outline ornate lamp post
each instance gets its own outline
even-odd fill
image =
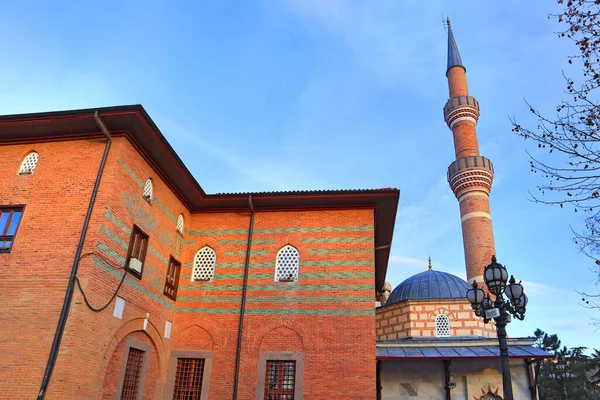
[[[568,400],[568,394],[566,386],[566,381],[576,377],[569,369],[567,364],[560,358],[554,366],[555,372],[549,374],[549,378],[559,381],[562,387],[565,400]]]
[[[484,323],[488,323],[491,319],[495,319],[500,352],[504,395],[505,400],[514,400],[509,365],[506,325],[511,319],[511,315],[520,320],[524,319],[528,300],[521,284],[516,282],[513,276],[508,281],[508,274],[505,267],[498,263],[495,256],[492,256],[492,261],[484,270],[484,280],[489,292],[486,298],[484,290],[478,288],[477,281],[473,281],[472,288],[467,291],[466,297],[470,302],[476,315],[483,318]],[[490,299],[490,294],[494,296],[495,300]]]

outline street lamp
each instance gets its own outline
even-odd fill
[[[564,362],[564,361],[559,359],[557,363],[554,366],[555,372],[549,374],[549,377],[560,382],[562,387],[565,398],[565,400],[568,400],[568,394],[566,386],[566,381],[576,377],[576,375],[569,371],[568,366]]]
[[[517,283],[512,275],[509,281],[506,268],[496,261],[496,257],[492,255],[492,261],[484,270],[484,281],[488,289],[488,296],[482,289],[478,288],[477,282],[473,280],[472,289],[468,290],[466,295],[476,315],[483,318],[484,323],[488,323],[491,319],[495,319],[500,352],[502,370],[503,388],[505,400],[514,400],[513,396],[508,354],[506,326],[511,320],[511,315],[520,320],[524,320],[528,299],[521,283]],[[495,300],[490,299],[490,294],[494,296]]]

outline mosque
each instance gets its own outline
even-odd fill
[[[340,190],[206,194],[141,105],[0,116],[0,246],[2,305],[0,323],[0,398],[101,399],[297,400],[302,399],[503,399],[496,328],[475,316],[465,296],[470,284],[458,277],[438,270],[430,260],[428,268],[392,288],[385,281],[399,197],[398,189]],[[448,98],[443,115],[454,137],[455,160],[448,167],[448,181],[459,203],[468,282],[482,282],[483,269],[495,254],[489,199],[494,174],[492,162],[479,153],[476,131],[480,105],[468,91],[466,73],[452,31],[448,25]],[[513,388],[516,399],[536,399],[535,363],[549,355],[535,348],[531,338],[509,338],[509,349]]]

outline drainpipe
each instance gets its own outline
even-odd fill
[[[252,239],[254,220],[254,211],[251,194],[248,198],[251,215],[250,213],[250,221],[248,235],[246,255],[244,269],[241,304],[240,309],[240,313],[238,333],[238,338],[236,352],[235,370],[234,379],[233,400],[237,400],[238,387],[239,381],[239,375],[241,360],[240,361],[243,329],[243,324],[245,312],[245,306],[247,289],[249,265],[251,250]]]
[[[86,235],[102,175],[103,171],[111,144],[111,136],[96,111],[94,114],[94,119],[97,124],[106,138],[106,144],[90,199],[73,263],[70,276],[66,290],[62,308],[47,363],[43,378],[37,398],[39,400],[44,399],[56,361],[69,312],[75,284],[78,267]]]

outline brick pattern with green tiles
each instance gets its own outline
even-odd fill
[[[234,256],[238,257],[245,256],[247,251],[241,250],[237,251],[225,251],[224,254],[226,256]],[[267,256],[268,254],[268,250],[251,250],[251,257],[258,256]]]
[[[374,254],[374,248],[323,248],[321,249],[307,249],[307,253],[311,255],[317,255],[338,254]]]
[[[361,237],[348,237],[326,238],[301,238],[300,241],[304,243],[361,243],[363,242],[368,243],[372,243],[374,240],[372,236],[365,236]]]
[[[253,315],[297,314],[302,315],[370,315],[375,312],[370,308],[366,310],[355,308],[360,304],[370,303],[372,298],[364,293],[373,290],[373,285],[360,283],[353,279],[370,279],[374,276],[373,272],[329,271],[321,268],[336,267],[368,267],[374,265],[373,248],[345,248],[331,247],[339,243],[373,243],[373,236],[350,237],[339,235],[339,237],[300,237],[303,243],[316,245],[329,243],[329,248],[309,248],[306,253],[317,257],[310,260],[301,260],[300,281],[292,283],[273,283],[273,272],[249,273],[250,280],[247,313]],[[125,284],[167,307],[179,311],[212,314],[238,314],[241,295],[245,250],[231,250],[223,251],[224,257],[235,257],[241,261],[217,261],[214,282],[190,282],[190,272],[194,263],[183,263],[184,271],[180,277],[180,295],[175,305],[167,298],[140,283],[137,279],[126,278]],[[103,214],[111,224],[101,226],[101,232],[111,243],[98,241],[97,248],[111,258],[122,264],[125,259],[110,247],[114,246],[126,250],[129,244],[112,230],[116,229],[128,237],[132,230],[107,209]],[[253,245],[275,244],[278,240],[260,235],[291,233],[300,233],[373,232],[373,226],[348,226],[344,227],[282,228],[255,229]],[[184,233],[192,235],[247,235],[247,229],[189,230]],[[369,259],[345,259],[319,260],[317,256],[335,254],[364,255]],[[224,246],[245,246],[248,238],[221,238],[217,241]],[[262,268],[275,269],[275,259],[261,262],[250,262],[250,271]],[[109,266],[99,259],[95,259],[93,263],[117,278],[120,272]],[[157,260],[166,265],[168,260],[153,247],[149,247],[148,251]],[[144,273],[145,281],[151,284],[151,270],[160,270],[147,263]],[[253,249],[250,257],[269,257],[269,250]],[[155,197],[154,202],[162,212],[172,220],[177,220]],[[350,303],[356,306],[337,310],[326,306],[330,304]],[[124,162],[121,164],[143,188],[143,183]],[[303,304],[312,304],[319,309],[297,309]],[[306,284],[302,279],[323,279],[315,284]],[[218,284],[222,279],[230,279],[233,284]],[[320,290],[325,296],[314,296],[307,293],[318,294]],[[289,293],[278,297],[277,292]],[[330,293],[345,294],[331,297]],[[269,281],[257,284],[260,279]],[[191,304],[203,306],[184,307]],[[326,282],[332,279],[341,279],[333,282]],[[187,247],[193,243],[186,242]]]

